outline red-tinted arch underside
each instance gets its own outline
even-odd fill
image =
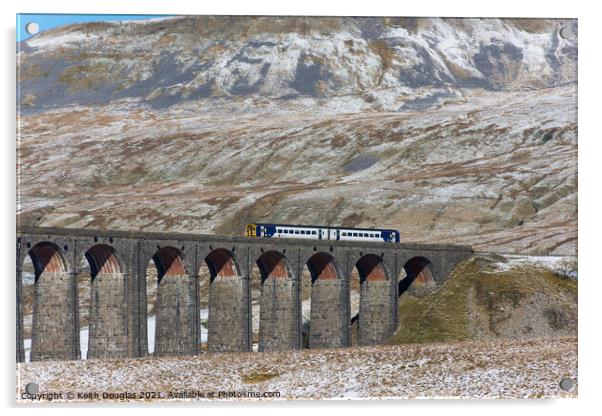
[[[172,247],[163,247],[153,256],[153,260],[157,268],[159,278],[166,276],[186,275],[187,273],[181,254],[178,250]]]
[[[112,247],[105,245],[95,245],[86,252],[86,257],[90,264],[91,274],[93,278],[99,274],[110,274],[121,273],[121,267],[115,255],[115,251]]]
[[[38,276],[45,272],[62,272],[66,271],[65,263],[58,249],[54,244],[48,243],[40,243],[33,247],[29,252],[34,268],[36,276]]]
[[[329,255],[325,253],[317,253],[308,260],[307,265],[311,273],[313,282],[319,279],[326,280],[331,280],[338,279],[338,272],[333,258]]]
[[[261,272],[263,281],[269,278],[285,279],[289,277],[288,269],[286,259],[283,255],[279,253],[274,251],[270,251],[265,253],[259,258],[257,262]]]
[[[374,255],[366,255],[359,260],[356,265],[361,281],[381,281],[386,280],[387,277],[386,272],[382,263],[382,259],[378,256]]]
[[[422,284],[435,283],[434,276],[430,266],[431,262],[427,259],[423,257],[415,257],[406,263],[404,267],[407,275],[406,279],[408,279],[412,282],[416,282]]]
[[[216,249],[207,256],[206,261],[209,267],[211,272],[212,278],[219,277],[237,277],[238,275],[237,268],[233,256],[230,251],[223,249]]]

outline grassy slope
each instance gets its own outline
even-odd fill
[[[496,312],[509,304],[515,309],[538,293],[543,294],[555,300],[560,308],[576,310],[577,282],[558,277],[550,270],[540,266],[530,265],[515,267],[507,270],[495,268],[487,259],[476,257],[460,264],[445,283],[435,292],[421,298],[404,295],[400,298],[399,309],[399,328],[388,340],[388,344],[461,341],[479,338],[472,329],[470,321],[474,319],[470,305],[476,303],[481,306],[480,310],[493,325],[496,319]],[[547,321],[553,329],[555,324],[553,316]],[[513,319],[512,310],[506,319]],[[576,314],[573,322],[576,329]]]

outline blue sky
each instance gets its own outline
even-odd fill
[[[168,15],[127,15],[115,14],[111,15],[93,14],[47,14],[25,13],[19,13],[17,16],[17,34],[16,38],[17,42],[27,39],[32,36],[25,31],[27,23],[34,22],[38,24],[41,32],[55,27],[73,23],[95,22],[104,21],[131,20],[139,20],[162,17],[166,17]]]

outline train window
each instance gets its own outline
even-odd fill
[[[299,230],[294,230],[295,235],[296,234],[299,234]]]
[[[358,236],[358,233],[353,233],[353,236],[356,237]]]

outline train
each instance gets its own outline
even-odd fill
[[[245,235],[249,237],[282,238],[345,241],[365,241],[395,243],[400,243],[400,234],[398,230],[343,227],[298,225],[286,224],[250,223],[246,225]]]

